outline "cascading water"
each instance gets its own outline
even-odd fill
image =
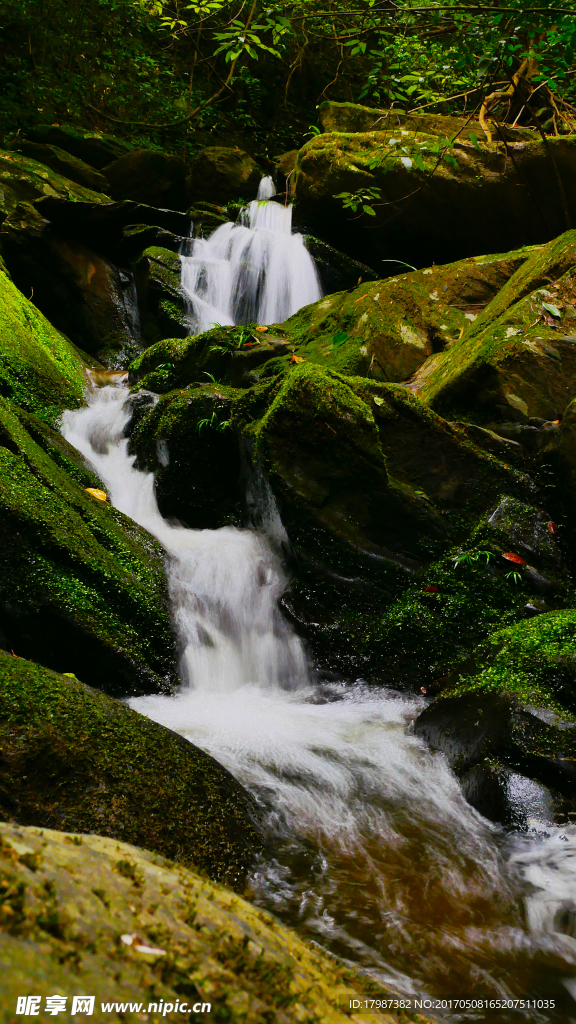
[[[216,757],[255,794],[274,844],[274,859],[264,862],[251,880],[252,898],[340,955],[357,962],[404,993],[457,998],[569,999],[576,991],[576,941],[574,931],[576,880],[576,830],[533,824],[534,832],[510,837],[481,818],[464,801],[457,782],[441,757],[431,755],[408,729],[422,701],[365,686],[315,682],[301,644],[278,611],[277,600],[285,581],[276,551],[281,525],[268,516],[268,531],[224,529],[196,531],[168,525],[157,510],[152,475],[135,470],[124,433],[130,414],[125,386],[105,387],[90,394],[87,408],[63,414],[63,434],[86,457],[105,484],[113,504],[157,537],[166,550],[169,586],[182,652],[182,687],[176,696],[133,699],[130,706],[181,734]],[[450,1011],[449,1020],[576,1021],[576,1011],[531,1007],[516,1011]]]
[[[275,192],[272,177],[262,178],[257,198],[242,211],[236,224],[229,222],[217,228],[208,239],[195,238],[191,256],[181,256],[182,268],[181,284],[189,302],[188,316],[192,334],[201,333],[216,324],[229,325],[248,323],[270,324],[282,322],[304,306],[320,299],[322,294],[314,262],[306,248],[301,234],[292,234],[292,206],[269,201]]]

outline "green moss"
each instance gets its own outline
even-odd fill
[[[0,629],[3,644],[60,670],[71,670],[90,682],[118,693],[151,691],[169,687],[174,677],[174,643],[170,627],[162,551],[149,535],[121,513],[89,495],[83,488],[94,483],[93,475],[85,476],[74,451],[62,440],[58,445],[37,426],[45,446],[54,452],[59,465],[28,434],[6,400],[0,398],[0,504],[6,534],[1,556]],[[76,480],[67,475],[71,464]]]
[[[22,659],[0,651],[0,743],[3,755],[0,770],[0,805],[4,815],[19,822],[77,832],[97,833],[134,843],[201,868],[215,878],[227,878],[239,884],[260,844],[249,799],[228,772],[192,744],[102,693]]]
[[[107,196],[80,185],[33,159],[11,151],[0,151],[0,185],[10,190],[18,200],[28,202],[47,197],[59,197],[73,202],[108,203],[112,201]]]
[[[35,306],[22,295],[8,277],[0,271],[0,393],[46,421],[52,423],[63,409],[77,407],[82,403],[85,384],[85,362],[79,351],[47,321]]]
[[[546,708],[563,717],[576,713],[576,660],[574,655],[576,639],[576,609],[569,608],[550,612],[500,630],[492,634],[476,655],[477,671],[460,679],[457,684],[444,692],[443,696],[453,696],[477,692],[501,691],[515,695],[525,704]]]

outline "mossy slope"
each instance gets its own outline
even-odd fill
[[[2,644],[60,671],[72,671],[88,682],[117,694],[150,692],[171,687],[174,677],[174,642],[170,626],[162,550],[147,533],[122,514],[83,490],[95,482],[78,461],[76,453],[62,440],[58,443],[42,429],[41,421],[25,420],[45,447],[53,452],[56,462],[30,436],[8,402],[0,398],[0,504],[3,526],[0,597]]]
[[[7,885],[2,891],[4,907],[14,910],[0,918],[0,959],[5,1023],[12,1021],[17,996],[31,989],[44,998],[56,991],[74,994],[94,993],[97,1006],[112,999],[127,1002],[186,1004],[211,1003],[211,1014],[178,1014],[178,1019],[200,1021],[208,1016],[220,1024],[239,1019],[248,1024],[306,1024],[315,1020],[327,1024],[343,1024],[351,1018],[343,1008],[355,997],[381,998],[394,995],[353,971],[232,893],[185,868],[130,846],[97,836],[74,837],[46,830],[0,825],[0,860]],[[162,948],[163,954],[145,955],[124,944],[119,936],[137,934],[150,946]],[[362,1021],[393,1024],[392,1016],[382,1011],[364,1011]],[[406,1011],[393,1021],[424,1023],[424,1018]],[[108,1019],[137,1022],[142,1014],[127,1011]],[[163,1018],[152,1010],[148,1018],[155,1024]]]
[[[71,342],[52,326],[34,304],[26,299],[11,281],[7,274],[0,269],[0,393],[49,422],[53,421],[63,409],[80,406],[86,382],[85,377],[86,361]]]
[[[410,385],[413,390],[440,412],[482,419],[525,419],[532,416],[553,420],[560,416],[573,395],[576,366],[576,231],[569,231],[531,254],[478,317],[458,342],[423,364]]]
[[[0,731],[2,755],[0,766],[0,806],[3,816],[19,823],[87,833],[94,832],[131,842],[203,869],[212,877],[240,884],[261,844],[249,798],[230,774],[208,755],[174,733],[98,691],[4,652],[0,652]]]

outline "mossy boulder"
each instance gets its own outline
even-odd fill
[[[438,266],[372,283],[365,283],[354,289],[331,295],[301,310],[282,325],[284,332],[304,360],[322,364],[348,374],[367,376],[386,382],[404,382],[434,353],[449,349],[470,329],[471,323],[531,254],[531,248],[509,253],[470,258],[443,266]]]
[[[33,141],[45,145],[56,146],[93,167],[100,170],[114,160],[131,151],[132,147],[123,140],[111,135],[97,131],[83,131],[76,126],[62,125],[39,125],[27,130],[27,137]]]
[[[2,646],[57,670],[74,672],[87,682],[117,695],[168,691],[173,684],[175,652],[163,566],[163,554],[156,542],[134,522],[84,490],[98,484],[91,473],[82,473],[75,451],[63,441],[57,447],[37,420],[20,419],[5,398],[0,400],[0,500],[4,539],[1,556],[0,623]],[[40,444],[28,433],[24,426],[32,425]]]
[[[462,772],[496,761],[543,783],[568,798],[576,801],[576,773],[573,768],[576,752],[576,662],[573,654],[576,631],[576,612],[572,607],[546,613],[495,632],[474,653],[468,668],[417,718],[415,732],[435,749],[442,750],[457,771]]]
[[[108,189],[108,182],[105,177],[86,162],[73,155],[60,147],[32,142],[22,142],[19,147],[19,151],[62,175],[72,181],[96,192],[106,194]]]
[[[567,227],[554,164],[549,155],[551,150],[564,186],[571,217],[576,216],[576,193],[574,171],[576,156],[576,135],[548,139],[547,146],[539,139],[488,143],[480,134],[473,139],[462,132],[455,138],[453,132],[396,126],[365,132],[332,132],[315,136],[299,152],[291,182],[299,213],[311,231],[337,247],[342,236],[347,238],[346,251],[374,266],[377,258],[398,259],[424,266],[488,252],[503,251],[546,241]],[[360,217],[344,209],[339,194],[356,192],[375,187],[379,192],[372,205],[376,215]]]
[[[0,393],[49,422],[53,421],[66,408],[74,408],[81,404],[86,383],[86,360],[70,341],[54,328],[32,302],[25,298],[12,282],[6,273],[0,270]]]
[[[0,151],[0,187],[13,193],[19,201],[33,202],[44,197],[58,197],[72,202],[107,203],[111,201],[107,196],[75,182],[40,162],[25,155],[10,151]]]
[[[144,149],[134,149],[105,166],[101,171],[108,182],[110,195],[115,199],[131,200],[153,206],[177,210],[186,210],[186,165],[182,158],[160,151]]]
[[[181,338],[166,338],[148,348],[131,363],[129,371],[131,383],[139,382],[139,387],[163,394],[173,389],[203,382],[212,377],[234,387],[249,387],[259,382],[262,376],[272,376],[287,368],[294,349],[281,326],[261,332],[256,324],[237,327],[217,327],[200,335]],[[159,294],[163,285],[154,282],[152,290]],[[154,266],[152,273],[159,273]]]
[[[491,420],[527,420],[532,417],[553,420],[558,419],[574,394],[574,378],[576,371],[576,231],[568,231],[531,254],[459,339],[445,351],[426,361],[417,372],[409,386],[435,409],[447,415],[485,422]]]
[[[240,884],[262,844],[250,799],[233,777],[214,759],[178,735],[68,675],[62,675],[0,651],[0,810],[3,818],[23,824],[84,833],[98,833],[142,846],[205,871],[212,877]]]
[[[346,289],[352,289],[362,282],[379,280],[379,274],[374,270],[363,263],[350,257],[319,239],[311,235],[304,235],[303,240],[305,247],[313,258],[321,282],[323,293],[332,293]]]
[[[485,134],[479,122],[448,115],[429,113],[408,113],[394,109],[371,108],[364,105],[347,102],[323,101],[319,106],[319,121],[324,132],[361,133],[391,128],[399,128],[423,132],[445,138],[458,134],[459,138],[471,139],[472,135],[479,140],[485,139]],[[512,128],[508,125],[501,125],[499,129],[505,138],[511,141],[538,141],[540,137],[536,129]],[[502,136],[493,128],[494,133],[498,139]]]
[[[263,172],[250,155],[237,147],[209,146],[199,152],[192,164],[188,184],[188,191],[191,202],[226,203],[233,200],[255,198]]]
[[[148,1010],[149,1004],[188,1007],[181,1019],[243,1020],[248,1024],[289,1024],[319,1019],[325,1024],[346,1024],[350,1000],[360,998],[383,999],[394,994],[301,938],[267,914],[226,889],[184,867],[124,843],[102,837],[66,835],[55,831],[1,824],[0,861],[5,884],[1,892],[5,912],[0,919],[0,965],[3,969],[4,1023],[13,1020],[17,997],[31,990],[43,998],[57,991],[72,995],[94,994],[97,1010],[112,997],[119,1002],[142,1003],[149,1020],[156,1024],[163,1018],[160,1010]],[[365,1023],[395,1024],[391,1015],[376,1009],[363,1012]],[[143,1016],[140,1009],[107,1014],[108,1020],[136,1022]],[[405,1024],[424,1024],[424,1017],[403,1010]],[[157,950],[152,953],[142,952],[139,946]],[[200,1014],[202,1002],[212,1007]]]
[[[228,222],[230,218],[226,207],[213,203],[203,202],[199,201],[189,207],[187,213],[193,224],[194,237],[202,236],[207,237],[215,230],[223,224]]]
[[[237,438],[230,424],[231,406],[237,393],[233,388],[207,383],[194,388],[171,391],[150,408],[145,405],[146,392],[140,391],[134,395],[135,411],[130,439],[130,449],[138,454],[138,467],[155,472],[155,490],[160,510],[165,517],[174,517],[188,526],[199,529],[241,524],[244,501],[244,484],[241,478],[241,456]]]

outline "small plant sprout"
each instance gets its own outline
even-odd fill
[[[199,436],[206,429],[221,433],[230,428],[230,422],[227,420],[223,421],[219,421],[216,411],[214,411],[211,416],[198,421],[197,426],[197,431]]]
[[[522,579],[522,574],[515,570],[513,570],[505,574],[505,578],[511,582],[515,584],[519,584]]]
[[[480,551],[462,552],[454,559],[454,565],[456,569],[460,564],[471,565],[483,559],[487,565],[494,556],[492,552],[485,550],[478,550]]]

